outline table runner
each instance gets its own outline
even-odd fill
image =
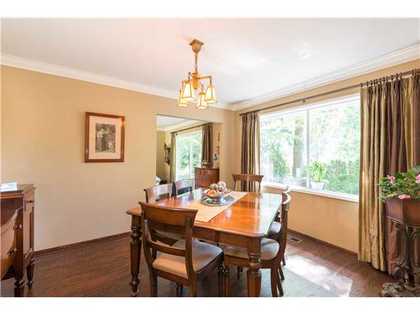
[[[217,207],[218,206],[207,206],[202,204],[200,200],[195,200],[183,207],[185,208],[198,210],[195,221],[207,222],[220,213],[230,207],[236,202],[247,194],[247,192],[232,191],[228,195],[232,196],[234,200],[231,202],[229,204]]]

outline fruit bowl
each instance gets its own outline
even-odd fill
[[[204,192],[204,197],[212,200],[211,201],[211,202],[217,204],[217,203],[222,204],[224,197],[231,191],[226,188],[226,184],[225,183],[220,181],[216,184],[211,184],[208,189],[207,188]]]

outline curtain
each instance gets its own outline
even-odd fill
[[[418,140],[415,136],[415,120],[414,114],[418,112],[420,90],[419,89],[419,75],[414,75],[409,78],[403,78],[399,76],[369,82],[361,91],[361,151],[359,207],[359,260],[371,263],[373,267],[382,271],[386,271],[384,225],[384,207],[379,198],[379,189],[378,185],[380,178],[386,175],[406,170],[414,166],[419,157],[418,150]]]
[[[176,169],[176,134],[174,131],[171,135],[171,142],[170,161],[170,180],[171,182],[175,182],[176,177],[175,179],[176,173],[175,175]]]
[[[213,138],[212,136],[213,128],[212,124],[205,124],[202,128],[202,167],[206,167],[207,166],[211,167],[212,165],[213,157],[212,159],[213,151]]]
[[[257,112],[250,112],[242,116],[242,130],[241,153],[241,174],[259,174],[259,169],[260,147],[259,143],[260,137],[259,135],[260,131],[259,121],[259,117]],[[256,191],[255,183],[242,183],[242,190],[249,191]]]

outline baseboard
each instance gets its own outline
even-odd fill
[[[108,241],[113,239],[117,239],[126,237],[130,235],[130,232],[123,232],[125,233],[116,234],[99,238],[69,244],[61,246],[54,247],[46,249],[40,250],[34,252],[35,256],[39,256],[48,254],[65,249],[82,246],[87,244],[96,243],[104,241]]]
[[[290,229],[288,229],[289,232],[308,238],[317,242],[319,242],[330,247],[345,251],[353,255],[357,255],[357,253],[350,250],[336,245],[328,242],[303,233]]]

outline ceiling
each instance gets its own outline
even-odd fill
[[[140,18],[108,19],[2,19],[2,50],[3,60],[19,60],[19,64],[34,64],[61,73],[102,82],[164,96],[175,97],[181,81],[193,67],[193,55],[188,41],[197,37],[205,43],[199,58],[200,73],[213,75],[220,105],[232,108],[241,104],[245,106],[258,98],[278,95],[295,87],[308,88],[308,82],[321,82],[323,77],[334,78],[331,74],[338,71],[342,74],[361,65],[368,65],[373,61],[388,55],[399,56],[398,50],[413,46],[420,47],[420,19],[323,19],[319,18],[311,19],[280,18],[270,19],[176,19]]]
[[[193,120],[174,117],[157,115],[156,122],[158,131],[159,130],[170,130],[178,128],[183,128],[199,123],[199,121]]]

